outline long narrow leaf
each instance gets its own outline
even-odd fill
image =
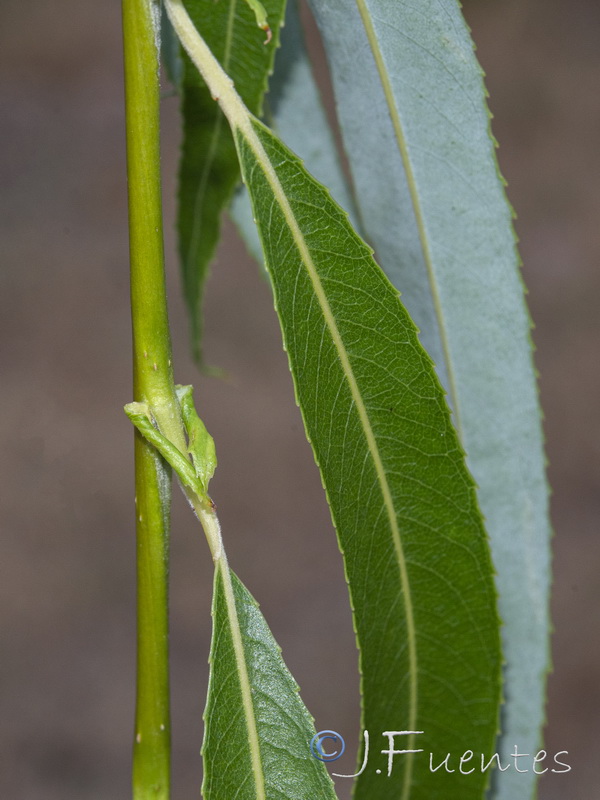
[[[532,754],[539,750],[544,714],[544,687],[547,662],[550,524],[541,426],[529,333],[530,323],[524,300],[510,210],[497,169],[481,72],[457,0],[424,0],[414,3],[379,0],[311,0],[329,55],[341,124],[367,237],[373,243],[381,263],[422,332],[422,339],[447,387],[490,537],[497,580],[506,664],[501,749],[505,765],[515,747]],[[498,775],[493,797],[503,800],[532,797],[537,776],[510,769]]]
[[[401,741],[402,749],[421,751],[399,757],[390,777],[381,776],[387,761],[378,753],[359,779],[369,797],[420,800],[480,800],[488,778],[481,770],[468,775],[429,770],[428,752],[438,758],[471,750],[491,756],[498,724],[500,644],[490,555],[475,495],[437,378],[397,293],[372,258],[371,252],[350,227],[347,216],[282,143],[247,111],[177,0],[167,0],[167,8],[177,33],[219,100],[232,128],[265,251],[300,408],[323,478],[345,560],[361,656],[365,727],[377,738],[385,731],[414,731]]]
[[[183,140],[181,157],[178,219],[179,245],[185,296],[190,316],[194,351],[197,358],[201,359],[201,306],[205,281],[219,236],[221,215],[240,179],[239,167],[231,135],[209,91],[188,58],[184,57],[182,88]],[[279,38],[279,28],[285,9],[285,0],[267,0],[264,4],[272,33],[271,42],[265,43],[265,33],[257,27],[256,16],[244,0],[186,0],[186,8],[217,58],[235,82],[238,91],[252,112],[259,113]]]

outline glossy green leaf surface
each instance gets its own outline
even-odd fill
[[[288,0],[285,23],[281,30],[281,46],[276,55],[274,73],[270,81],[269,92],[266,98],[266,118],[270,126],[292,151],[300,157],[308,171],[328,188],[336,202],[348,212],[356,229],[357,216],[350,188],[341,166],[334,139],[305,47],[302,28],[295,0]],[[250,252],[257,261],[262,262],[263,255],[246,187],[240,187],[231,204],[230,213]]]
[[[213,635],[210,658],[211,672],[205,718],[205,735],[203,750],[205,776],[202,790],[205,800],[298,800],[336,800],[333,786],[323,763],[311,756],[310,743],[315,733],[313,722],[299,696],[297,686],[281,658],[280,651],[253,597],[222,560],[216,568],[213,601]]]
[[[457,0],[389,3],[384,0],[311,0],[328,53],[344,141],[355,183],[365,234],[421,331],[421,339],[438,366],[438,374],[448,390],[469,467],[478,486],[478,497],[490,537],[497,580],[506,664],[501,748],[505,764],[517,744],[522,752],[538,752],[544,718],[544,689],[548,658],[548,600],[550,577],[548,498],[540,416],[530,342],[530,323],[524,300],[510,210],[497,168],[481,71],[474,56],[472,43]],[[502,800],[532,797],[536,776],[511,769],[496,776],[493,797]]]
[[[423,731],[423,735],[407,737],[406,749],[423,749],[424,753],[407,755],[384,780],[375,770],[386,765],[373,760],[357,781],[364,797],[421,800],[480,798],[488,776],[433,773],[428,768],[427,753],[492,752],[497,728],[500,652],[493,580],[488,548],[473,488],[433,366],[418,342],[416,330],[394,290],[327,191],[305,173],[298,160],[258,122],[251,123],[264,154],[259,156],[243,133],[237,132],[242,162],[275,291],[276,302],[299,404],[324,482],[344,556],[361,655],[364,727],[379,736],[385,730]]]
[[[190,316],[194,351],[197,358],[201,359],[201,309],[204,285],[219,236],[221,215],[240,179],[239,168],[231,135],[216,104],[194,66],[185,55],[182,84],[183,139],[180,165],[178,221],[179,248],[185,296]],[[264,5],[272,33],[272,40],[265,45],[265,32],[258,27],[255,14],[245,0],[186,0],[185,7],[217,58],[235,82],[238,91],[252,112],[259,113],[279,38],[279,26],[285,10],[285,0],[267,0]]]

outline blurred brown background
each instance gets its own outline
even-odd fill
[[[134,553],[131,430],[121,406],[131,399],[120,5],[89,0],[2,0],[0,7],[1,452],[0,661],[0,797],[9,800],[95,800],[128,797],[134,692]],[[519,218],[517,222],[535,332],[554,498],[554,672],[550,680],[547,750],[569,750],[573,772],[542,779],[540,800],[592,800],[600,785],[595,747],[600,733],[599,565],[600,351],[600,7],[595,0],[471,0],[465,6],[487,75],[502,167]],[[340,561],[318,475],[302,430],[269,293],[229,225],[208,290],[206,349],[209,360],[229,371],[229,382],[199,377],[189,358],[172,235],[174,179],[178,145],[176,100],[164,101],[164,161],[168,266],[177,380],[196,384],[201,411],[218,444],[219,465],[214,486],[231,562],[257,596],[320,728],[340,730],[352,746],[358,725],[356,655]],[[174,800],[199,797],[201,721],[207,678],[211,562],[197,525],[177,495],[175,499],[172,576]]]

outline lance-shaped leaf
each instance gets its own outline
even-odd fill
[[[333,197],[349,214],[355,229],[357,217],[351,191],[341,166],[334,138],[304,44],[302,28],[295,0],[288,0],[285,23],[281,31],[281,46],[276,56],[274,74],[270,81],[269,92],[266,99],[267,112],[265,116],[274,132],[299,156],[310,173],[328,187]],[[246,187],[240,187],[231,204],[230,213],[250,252],[258,262],[262,262],[262,250]]]
[[[179,182],[178,230],[180,256],[185,296],[190,316],[195,356],[200,360],[201,308],[204,285],[219,236],[221,213],[227,205],[240,178],[239,167],[231,134],[206,86],[185,56],[182,85],[183,138]],[[271,70],[279,36],[279,26],[285,10],[285,0],[268,0],[263,4],[272,34],[271,40],[265,44],[265,32],[258,27],[255,11],[243,0],[186,0],[186,8],[219,61],[232,77],[241,96],[253,113],[260,113],[268,76]]]
[[[457,0],[424,0],[414,3],[379,0],[311,0],[326,44],[344,140],[354,178],[364,229],[390,279],[400,291],[447,388],[490,537],[496,573],[506,662],[501,749],[505,764],[517,743],[521,752],[538,752],[544,718],[544,688],[547,663],[550,526],[542,433],[530,339],[530,323],[524,300],[511,215],[497,167],[482,76]],[[502,800],[532,797],[537,776],[509,770],[497,776],[493,797]]]
[[[210,658],[211,669],[205,718],[203,795],[206,800],[223,800],[230,797],[239,800],[303,800],[307,798],[335,800],[333,785],[322,762],[312,756],[310,747],[315,731],[313,722],[298,694],[298,688],[282,660],[279,649],[254,599],[224,561],[220,560],[216,566],[213,601],[213,635]]]
[[[232,127],[262,240],[299,403],[327,493],[345,561],[360,650],[365,727],[377,735],[384,731],[424,731],[406,737],[405,749],[425,751],[405,754],[388,779],[376,772],[385,769],[385,759],[372,759],[358,781],[367,797],[409,800],[481,800],[488,776],[477,770],[468,775],[430,770],[427,756],[471,751],[492,755],[497,730],[500,683],[499,629],[490,554],[474,490],[433,365],[418,341],[416,329],[393,288],[326,189],[308,175],[298,159],[245,109],[232,86],[193,27],[179,0],[167,0],[167,8],[177,33],[219,99]]]

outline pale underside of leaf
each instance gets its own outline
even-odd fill
[[[505,764],[516,743],[524,753],[539,750],[544,714],[544,687],[547,664],[550,523],[540,416],[530,344],[529,328],[509,207],[497,169],[481,74],[458,3],[453,0],[390,3],[383,0],[311,0],[326,45],[345,145],[354,180],[365,233],[419,328],[424,345],[437,363],[439,377],[447,387],[490,537],[500,599],[506,667],[501,749]],[[497,776],[493,796],[498,800],[533,796],[536,777],[509,770]]]

